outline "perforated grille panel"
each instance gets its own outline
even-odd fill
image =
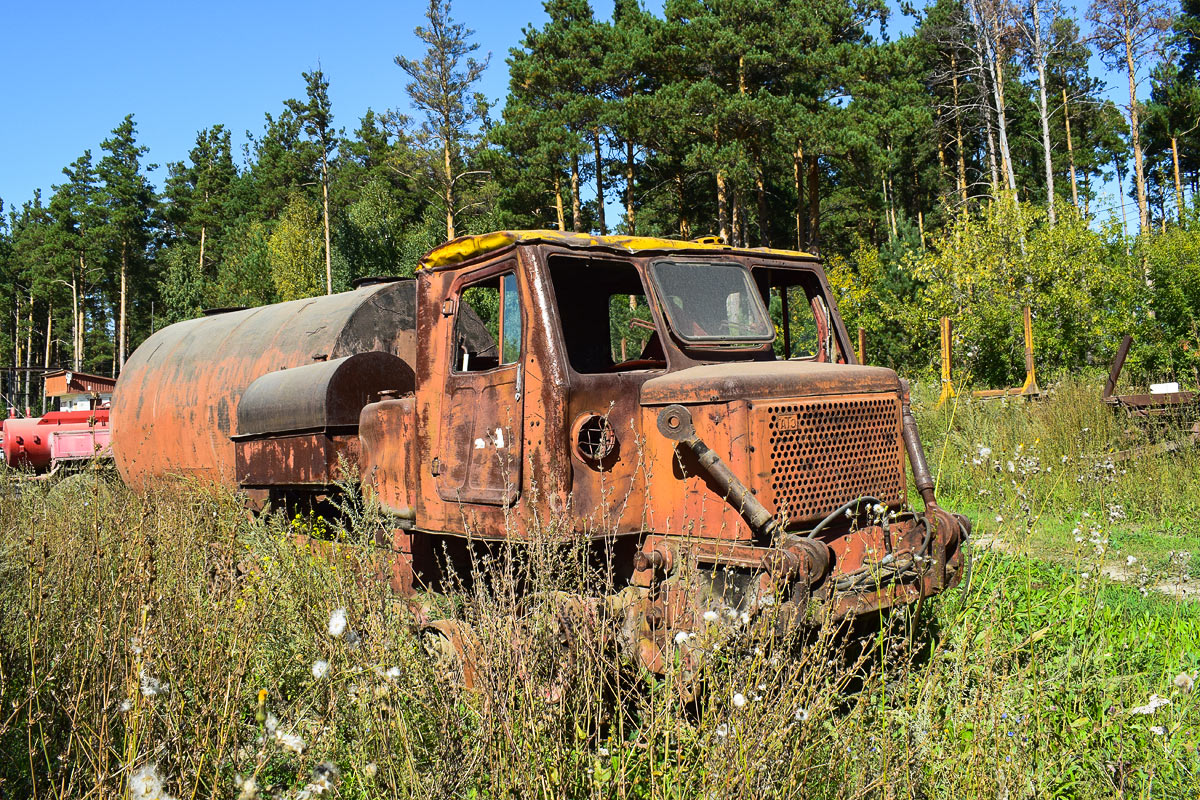
[[[769,480],[778,517],[784,524],[819,519],[859,496],[872,495],[889,504],[899,503],[904,497],[903,447],[900,435],[900,399],[894,395],[861,395],[758,406],[755,411],[761,474]]]

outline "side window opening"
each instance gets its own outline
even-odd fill
[[[625,262],[562,256],[550,258],[549,270],[555,293],[568,359],[573,369],[580,374],[589,374],[642,369],[664,369],[666,363],[640,275],[633,265]]]
[[[801,359],[836,362],[844,361],[833,328],[832,312],[825,300],[816,277],[799,270],[775,270],[757,267],[754,271],[756,280],[764,292],[771,318],[776,330],[774,350],[778,359]]]
[[[515,273],[506,273],[473,284],[463,289],[460,295],[453,332],[454,354],[454,372],[480,372],[519,362],[521,353],[521,309]]]

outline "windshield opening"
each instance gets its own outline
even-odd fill
[[[651,264],[651,272],[669,322],[676,334],[686,342],[721,344],[749,344],[770,342],[774,335],[774,329],[747,270],[736,263],[661,261]]]
[[[625,262],[554,255],[549,262],[549,270],[554,289],[568,360],[576,373],[585,374],[666,368],[666,360],[647,300],[644,286],[637,270],[632,264]]]

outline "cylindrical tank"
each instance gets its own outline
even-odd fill
[[[127,359],[113,392],[111,417],[114,459],[124,481],[138,487],[153,478],[168,475],[192,476],[235,487],[235,447],[230,437],[237,434],[236,410],[243,391],[256,379],[271,372],[369,351],[386,351],[413,365],[415,352],[415,281],[407,280],[368,285],[349,292],[212,315],[171,325],[152,335]]]
[[[108,426],[108,409],[48,412],[43,417],[9,418],[0,423],[2,442],[3,462],[12,468],[31,468],[38,473],[50,468],[53,457],[52,444],[54,437],[67,432],[87,432]]]
[[[41,471],[47,468],[50,462],[50,444],[48,431],[39,429],[40,417],[30,418],[9,418],[0,423],[0,430],[3,434],[3,450],[4,462],[11,468],[31,468],[36,471]]]

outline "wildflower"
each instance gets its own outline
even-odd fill
[[[151,675],[143,668],[140,675],[140,687],[142,695],[147,698],[156,696],[165,693],[169,687],[169,684],[163,682]]]
[[[235,777],[235,788],[240,789],[236,800],[255,800],[258,796],[258,786],[254,776],[243,778],[240,775]]]
[[[336,782],[340,775],[340,771],[332,762],[322,761],[313,769],[312,780],[296,796],[296,800],[309,800],[313,797],[324,795],[334,789]]]
[[[1015,472],[1015,466],[1013,460],[1007,461],[1007,466],[1008,472],[1012,473]]]
[[[769,594],[762,597],[761,604],[765,607],[770,607],[774,605],[775,601],[774,596]]]
[[[1191,676],[1184,672],[1180,672],[1173,680],[1173,685],[1177,688],[1189,693],[1193,691],[1195,683],[1195,677]]]
[[[1166,732],[1165,727],[1161,726],[1153,726],[1149,728],[1150,732],[1156,735],[1161,736],[1165,736]]]
[[[749,625],[750,621],[750,618],[747,612],[740,612],[739,620],[743,626]]]
[[[978,453],[981,459],[986,460],[991,457],[992,451],[990,447],[980,446]]]
[[[332,612],[328,625],[328,634],[334,638],[340,638],[344,633],[347,627],[346,612],[346,608],[338,608]]]
[[[127,698],[120,703],[119,710],[120,713],[127,713],[132,710],[133,706],[133,701]]]
[[[727,724],[723,723],[716,728],[716,735],[720,738],[725,738],[728,734],[729,729]]]
[[[806,722],[809,718],[809,711],[803,707],[797,707],[793,715],[794,720],[798,722]]]
[[[1130,714],[1143,715],[1151,715],[1160,707],[1170,704],[1170,700],[1160,697],[1156,694],[1152,694],[1147,704],[1129,709]]]
[[[326,660],[320,659],[313,663],[312,668],[312,674],[315,679],[320,680],[328,673],[329,668],[329,664]]]
[[[275,738],[282,747],[299,755],[303,753],[306,745],[304,741],[300,736],[283,732],[282,730],[276,729],[274,734]]]
[[[364,778],[369,781],[374,779],[378,770],[377,766],[374,762],[370,762],[364,766],[362,772]]]
[[[1127,566],[1131,566],[1136,563],[1138,559],[1132,555],[1128,555],[1126,559]]]
[[[608,757],[610,754],[609,748],[602,746],[598,748],[598,754],[603,757]]]
[[[157,773],[156,764],[148,763],[139,768],[130,775],[127,782],[127,787],[130,800],[175,800],[165,790],[161,779]]]
[[[393,681],[398,680],[401,674],[401,672],[398,666],[393,666],[384,673],[386,678]]]
[[[1074,541],[1078,544],[1083,542],[1083,537],[1081,536],[1076,536]]]
[[[684,631],[680,631],[674,636],[674,641],[676,645],[681,645],[688,641],[691,636],[690,632]]]
[[[703,618],[705,622],[709,623],[713,623],[717,621],[719,617],[716,611],[709,609],[711,610],[706,610],[703,614]]]
[[[741,708],[746,705],[747,701],[744,695],[740,693],[735,693],[732,699],[733,706],[737,708]]]
[[[1003,519],[1002,515],[997,514],[995,518],[995,523],[999,524],[1003,523]]]

